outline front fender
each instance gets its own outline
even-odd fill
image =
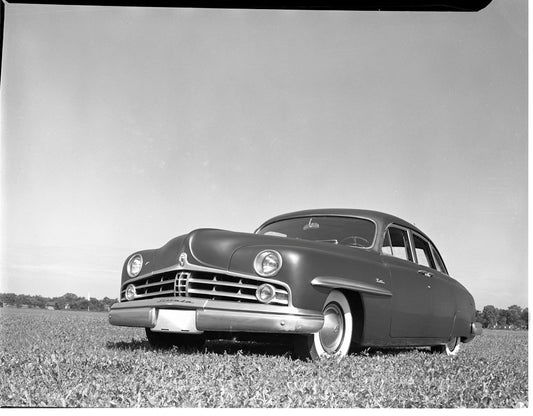
[[[255,256],[261,251],[267,249],[275,249],[282,255],[283,261],[282,268],[274,278],[287,283],[291,289],[292,297],[292,302],[295,307],[321,311],[329,292],[333,289],[342,289],[390,296],[386,286],[390,287],[389,274],[381,262],[379,254],[369,250],[340,246],[330,246],[324,242],[324,249],[316,247],[272,246],[259,245],[243,247],[235,251],[231,259],[229,269],[235,272],[254,274],[253,263]],[[376,284],[377,279],[384,284]]]

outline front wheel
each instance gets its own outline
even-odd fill
[[[453,356],[457,355],[460,349],[460,338],[458,337],[452,337],[450,341],[447,343],[443,345],[433,346],[431,349],[433,352],[445,354],[449,356]]]
[[[330,356],[337,356],[339,357],[347,355],[351,344],[353,328],[353,320],[350,305],[345,296],[339,291],[334,290],[329,295],[323,308],[324,324],[321,330],[316,333],[310,335],[300,336],[296,338],[294,348],[296,355],[300,358],[308,358],[317,359],[321,357]]]

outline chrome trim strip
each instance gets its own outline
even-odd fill
[[[222,291],[216,291],[197,289],[189,288],[188,293],[193,293],[205,295],[210,296],[223,297],[236,299],[251,300],[256,301],[257,297],[256,296],[239,293],[226,292]],[[289,300],[273,298],[270,303],[274,303],[278,304],[287,305]]]
[[[147,284],[143,285],[136,286],[136,290],[155,286],[159,286],[167,284],[171,284],[174,285],[175,283],[175,278],[171,279],[173,280],[161,280],[157,282]]]
[[[134,299],[140,299],[149,297],[153,297],[159,295],[175,294],[174,293],[174,289],[170,290],[162,291],[160,291],[143,294],[136,294]]]
[[[217,296],[233,298],[237,299],[256,300],[258,299],[255,296],[243,294],[229,292],[208,290],[196,289],[189,288],[188,292],[194,294],[194,293],[199,294],[201,294],[211,296]]]
[[[194,283],[208,285],[223,286],[239,288],[250,289],[257,289],[258,285],[241,284],[237,283],[229,282],[214,280],[202,279],[194,278],[190,278],[188,283]]]
[[[392,296],[392,292],[386,289],[370,284],[362,282],[354,281],[347,279],[338,277],[330,276],[319,276],[310,281],[313,286],[327,287],[330,288],[352,290],[367,293],[378,295],[387,296]]]

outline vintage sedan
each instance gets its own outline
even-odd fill
[[[199,345],[206,339],[254,339],[284,342],[288,340],[297,356],[316,358],[329,355],[345,355],[350,351],[370,347],[426,347],[451,355],[457,354],[461,342],[468,342],[481,332],[481,324],[475,321],[475,302],[468,290],[449,275],[441,255],[427,235],[413,225],[397,217],[376,211],[347,209],[315,209],[279,215],[265,222],[253,234],[211,229],[199,229],[173,239],[159,249],[137,251],[127,258],[123,267],[119,302],[112,305],[108,321],[114,325],[146,328],[147,338],[152,345]]]

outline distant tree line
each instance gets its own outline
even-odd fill
[[[528,329],[528,308],[523,309],[519,306],[515,305],[510,306],[506,309],[499,309],[492,305],[486,305],[482,311],[476,311],[476,320],[482,323],[483,328],[523,329]]]
[[[61,310],[68,309],[74,310],[105,311],[109,310],[110,306],[119,300],[113,299],[106,297],[100,300],[95,298],[88,299],[83,297],[80,297],[72,293],[67,293],[59,297],[45,297],[38,295],[20,295],[12,293],[0,293],[0,302],[2,302],[2,306],[9,306],[21,308],[30,308],[53,309]]]
[[[64,310],[62,309],[100,311],[106,311],[119,300],[106,297],[100,300],[95,298],[88,299],[71,293],[67,293],[59,297],[45,297],[38,295],[19,295],[12,293],[0,293],[0,301],[4,306]],[[515,305],[510,306],[506,309],[499,309],[492,305],[486,305],[482,311],[476,310],[476,321],[481,322],[484,328],[523,329],[528,329],[528,308],[523,309],[519,306]]]

